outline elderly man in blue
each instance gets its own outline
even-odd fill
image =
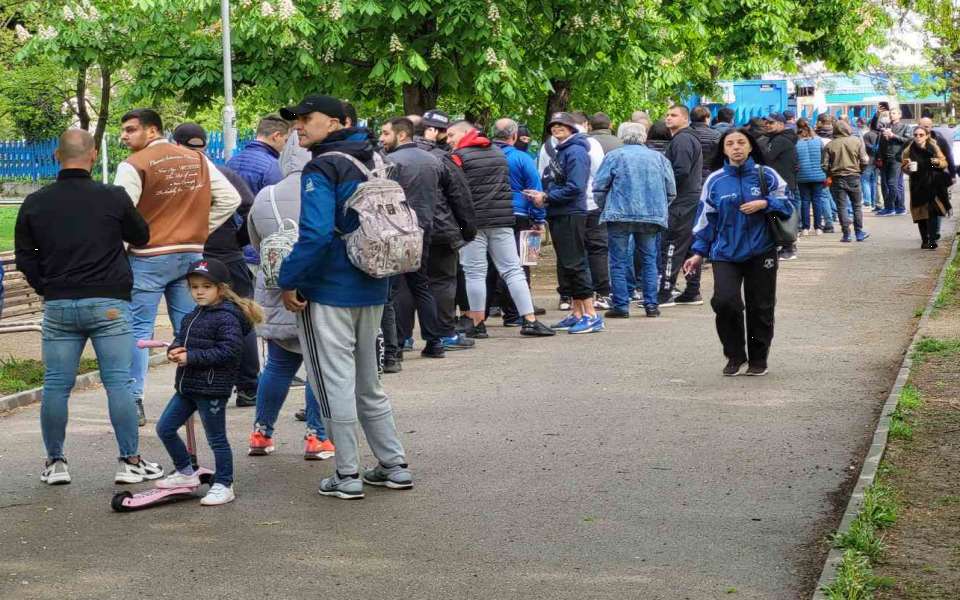
[[[282,263],[279,282],[285,307],[297,314],[299,340],[304,352],[310,383],[319,402],[326,431],[336,447],[336,474],[320,481],[319,494],[345,499],[363,498],[363,483],[397,489],[412,488],[412,479],[394,421],[391,405],[379,381],[376,340],[390,279],[375,279],[355,267],[348,257],[345,243],[338,231],[348,233],[359,228],[359,220],[354,210],[344,214],[344,204],[367,177],[354,161],[360,161],[368,170],[377,166],[368,129],[343,126],[346,116],[342,101],[327,95],[310,95],[297,106],[281,109],[284,119],[295,120],[301,146],[309,149],[313,157],[302,171],[301,190],[300,236],[290,255]],[[359,429],[361,425],[379,465],[359,473]]]
[[[607,154],[595,178],[593,190],[596,202],[602,208],[601,223],[607,224],[610,259],[611,286],[613,307],[604,314],[608,318],[628,318],[630,297],[627,279],[633,260],[631,246],[642,255],[642,302],[647,317],[657,317],[660,313],[657,302],[658,273],[657,262],[658,257],[657,234],[667,228],[669,205],[677,195],[675,179],[671,164],[664,155],[644,146],[648,129],[641,123],[626,122],[620,125],[617,135],[625,145]]]

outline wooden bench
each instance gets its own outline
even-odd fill
[[[16,270],[13,252],[0,253],[0,265],[2,265],[2,278],[5,291],[3,301],[3,312],[0,316],[0,334],[31,331],[42,332],[42,320],[36,317],[43,315],[43,299],[29,285],[23,274]]]

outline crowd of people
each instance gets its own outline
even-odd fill
[[[378,134],[364,127],[351,103],[318,93],[259,121],[255,140],[219,168],[206,156],[207,134],[198,123],[182,123],[167,138],[160,115],[148,108],[123,114],[121,139],[134,153],[119,165],[113,186],[94,182],[89,175],[97,155],[91,135],[76,129],[62,135],[57,153],[62,168],[57,181],[27,198],[16,222],[16,264],[45,301],[43,341],[47,370],[40,421],[48,457],[40,479],[51,484],[71,482],[63,449],[73,374],[88,338],[97,353],[120,453],[115,482],[134,483],[162,478],[159,488],[200,485],[177,428],[198,412],[216,461],[216,473],[205,506],[233,501],[233,464],[224,411],[234,393],[237,406],[255,406],[248,455],[272,454],[277,419],[291,387],[306,384],[304,459],[335,459],[336,473],[320,481],[319,494],[346,499],[362,498],[364,484],[407,490],[414,482],[380,376],[400,372],[418,321],[424,359],[445,359],[448,352],[476,350],[487,336],[491,317],[531,338],[603,332],[606,320],[630,318],[632,302],[652,319],[668,308],[703,305],[699,282],[706,262],[713,266],[714,291],[711,302],[726,360],[723,375],[765,375],[773,333],[778,261],[797,259],[797,244],[779,242],[769,223],[801,213],[801,235],[828,234],[839,220],[842,242],[865,241],[862,206],[873,206],[880,216],[904,214],[901,172],[910,174],[911,210],[926,248],[936,247],[940,217],[950,212],[948,188],[955,173],[950,143],[923,121],[910,136],[896,109],[880,111],[868,127],[821,115],[814,125],[786,110],[736,128],[733,110],[673,105],[657,123],[641,110],[615,129],[606,113],[559,112],[550,116],[545,141],[534,154],[527,127],[506,116],[493,122],[488,135],[474,124],[439,110],[385,120]],[[377,180],[395,181],[422,234],[419,266],[390,277],[372,277],[348,250],[347,238],[361,227],[355,197]],[[172,473],[138,455],[138,426],[146,423],[143,401],[149,352],[137,343],[153,339],[161,297],[176,335],[167,356],[178,365],[174,393],[156,428],[174,464]],[[548,326],[537,318],[547,311],[533,304],[529,268],[521,262],[523,236],[548,230],[556,256],[560,321]],[[371,469],[359,469],[360,427],[379,463]],[[257,338],[267,345],[262,371]],[[304,365],[306,382],[295,376]]]

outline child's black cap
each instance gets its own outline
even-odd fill
[[[187,276],[196,274],[204,277],[217,284],[223,283],[227,284],[231,284],[232,280],[229,270],[224,263],[215,259],[205,259],[192,263],[188,269]]]

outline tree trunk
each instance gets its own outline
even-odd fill
[[[545,141],[550,137],[549,124],[550,120],[553,114],[557,112],[564,112],[568,111],[569,107],[571,88],[570,82],[563,80],[551,80],[550,82],[553,89],[547,96],[545,118],[542,140]]]
[[[97,124],[94,136],[96,148],[99,152],[101,146],[101,142],[106,128],[109,115],[111,92],[111,71],[107,68],[101,65],[101,97],[100,106],[97,117]]]
[[[77,112],[80,128],[85,131],[89,131],[90,122],[91,120],[86,100],[87,86],[86,82],[88,69],[87,67],[81,67],[78,72],[76,91]]]
[[[411,84],[403,84],[403,105],[405,115],[422,115],[425,111],[436,108],[436,105],[439,93],[439,86],[436,80],[433,86],[428,88],[421,83]]]

